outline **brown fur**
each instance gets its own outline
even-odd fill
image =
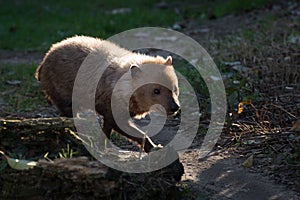
[[[125,101],[130,98],[129,107],[131,117],[142,117],[149,113],[151,105],[159,104],[164,107],[168,115],[173,115],[179,108],[178,95],[178,81],[172,65],[172,61],[170,57],[166,59],[159,56],[155,57],[134,53],[120,47],[108,41],[98,39],[84,36],[76,36],[62,41],[53,45],[47,53],[36,72],[36,77],[40,82],[48,100],[54,104],[64,116],[72,117],[72,94],[74,81],[80,66],[90,53],[95,53],[100,57],[106,60],[110,65],[104,72],[97,87],[96,97],[96,111],[103,116],[104,120],[103,131],[110,138],[111,131],[114,130],[143,146],[147,153],[152,148],[156,146],[147,135],[133,124],[125,119],[126,123],[126,130],[121,130],[114,120],[111,108],[111,104],[112,92],[118,80],[122,77],[120,81],[119,88],[116,92],[120,101]],[[158,81],[163,82],[163,85],[154,83]],[[145,81],[154,82],[144,85]],[[128,131],[137,137],[127,134]],[[153,68],[150,64],[156,64]],[[158,89],[160,94],[156,94]],[[145,136],[145,141],[142,140]]]

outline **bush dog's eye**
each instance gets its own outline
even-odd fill
[[[160,90],[158,89],[154,89],[153,93],[154,91],[154,95],[155,93],[156,95],[160,94]]]

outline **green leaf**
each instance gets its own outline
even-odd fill
[[[37,165],[37,162],[33,161],[23,160],[11,158],[5,155],[4,152],[0,151],[0,154],[4,155],[6,159],[9,166],[14,169],[19,170],[24,170],[32,168]]]
[[[7,160],[8,163],[11,168],[18,170],[24,170],[32,168],[37,165],[37,162],[34,161],[22,160],[10,158],[6,156]]]

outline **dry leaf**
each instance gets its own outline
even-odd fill
[[[245,160],[242,165],[243,167],[248,168],[252,167],[253,165],[253,154]]]
[[[248,105],[252,104],[251,100],[245,100],[241,102],[238,104],[238,114],[241,114],[243,111],[243,107],[244,105]]]
[[[241,114],[243,111],[243,103],[240,102],[238,105],[238,114]]]
[[[294,131],[300,131],[300,120],[297,120],[294,124],[292,128],[289,130]]]

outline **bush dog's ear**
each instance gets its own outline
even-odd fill
[[[172,65],[172,58],[173,57],[169,56],[166,58],[165,65]]]
[[[135,64],[132,64],[130,67],[131,75],[132,79],[134,79],[140,77],[141,77],[142,73],[143,73],[139,66]]]

